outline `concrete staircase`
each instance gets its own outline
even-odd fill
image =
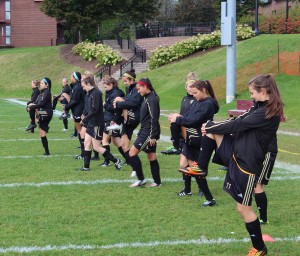
[[[134,52],[130,49],[128,49],[128,44],[127,40],[123,40],[122,45],[123,43],[122,48],[118,45],[117,40],[104,40],[103,43],[109,46],[118,52],[118,53],[124,60],[128,60],[132,57],[134,56]],[[133,68],[135,69],[135,73],[138,74],[147,70],[148,65],[145,63],[137,62],[139,63],[133,63]],[[120,70],[118,70],[112,74],[112,78],[113,77],[117,80],[121,79],[120,78]],[[128,71],[130,68],[131,67],[128,67]]]

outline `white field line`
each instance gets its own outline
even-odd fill
[[[0,188],[4,188],[25,187],[33,187],[54,186],[62,186],[83,185],[89,185],[110,184],[131,183],[137,180],[133,179],[124,179],[120,180],[116,179],[100,179],[102,180],[81,181],[83,180],[73,181],[68,181],[54,182],[46,181],[38,183],[31,182],[17,183],[6,183],[0,184]],[[275,176],[271,178],[273,179],[272,180],[282,181],[289,180],[299,180],[300,176]],[[162,178],[162,182],[163,184],[168,183],[173,183],[182,182],[182,178]],[[208,177],[207,180],[212,181],[223,181],[225,177]],[[149,178],[148,181],[152,181]]]
[[[0,247],[0,253],[6,253],[10,252],[21,253],[42,252],[51,251],[77,250],[102,250],[113,249],[132,248],[136,248],[166,246],[188,245],[192,244],[199,245],[216,245],[220,244],[243,243],[248,243],[251,239],[247,238],[240,239],[228,238],[206,239],[204,236],[199,239],[191,240],[173,240],[163,241],[141,242],[125,243],[121,243],[106,245],[77,245],[71,244],[58,246],[48,245],[41,247],[37,246],[25,247],[17,247],[19,246],[11,247]],[[275,242],[296,242],[296,243],[300,241],[300,235],[295,237],[291,237],[275,238]]]

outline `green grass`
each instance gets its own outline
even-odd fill
[[[67,133],[59,131],[63,128],[62,121],[55,116],[51,122],[48,136],[51,157],[42,157],[43,150],[38,133],[32,134],[23,131],[29,122],[28,115],[23,106],[0,99],[0,122],[1,126],[0,141],[1,180],[0,215],[0,253],[11,247],[90,245],[90,249],[73,249],[30,252],[31,255],[245,255],[250,246],[250,242],[241,242],[242,238],[248,238],[243,221],[235,210],[235,202],[222,190],[224,174],[217,172],[218,165],[210,164],[209,186],[218,204],[214,207],[208,208],[199,207],[204,199],[197,196],[197,188],[194,180],[192,184],[193,196],[186,198],[177,197],[176,193],[182,189],[183,183],[177,169],[179,162],[177,156],[165,156],[158,154],[163,184],[161,188],[147,188],[129,189],[128,186],[133,179],[129,177],[131,169],[126,165],[120,172],[115,171],[114,167],[102,168],[98,166],[101,162],[91,162],[91,172],[79,172],[74,170],[82,166],[82,161],[73,159],[78,153],[78,140],[70,138],[71,129]],[[278,133],[279,154],[270,184],[266,187],[269,203],[269,217],[270,225],[262,227],[263,232],[278,238],[298,238],[294,241],[279,241],[268,245],[270,255],[299,255],[299,217],[300,208],[297,198],[299,182],[300,156],[299,147],[300,137],[285,135]],[[14,97],[27,98],[30,94],[30,80],[43,77],[45,73],[59,83],[60,79],[73,71],[75,67],[65,64],[58,56],[59,47],[16,49],[0,51],[1,70],[0,97]],[[195,71],[203,78],[211,79],[224,75],[224,67],[225,49],[218,49],[200,57],[187,59],[141,75],[150,77],[161,98],[161,108],[168,113],[179,108],[181,98],[184,94],[184,77],[189,70]],[[246,68],[257,61],[263,61],[276,54],[276,49],[265,47],[268,43],[274,45],[279,38],[286,51],[299,51],[299,35],[291,36],[261,36],[238,44],[238,68]],[[299,124],[299,77],[281,74],[276,77],[285,105],[284,113],[288,121],[280,124],[280,131],[300,133]],[[221,108],[216,118],[222,120],[227,117],[227,110],[235,107],[236,103],[226,104],[221,100]],[[169,135],[169,125],[165,116],[161,116],[162,135]],[[145,176],[150,179],[150,169],[145,154],[141,153]],[[223,243],[216,244],[213,240],[220,239],[235,239],[240,242]],[[211,239],[212,244],[194,244],[192,240]],[[158,153],[171,143],[160,140],[158,146]],[[249,98],[246,85],[244,90],[239,91],[239,98]],[[21,255],[12,250],[6,255]],[[113,153],[117,155],[117,150],[112,146]],[[74,126],[70,121],[70,128]],[[139,247],[136,242],[142,243]]]

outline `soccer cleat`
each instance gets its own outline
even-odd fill
[[[263,248],[263,250],[259,251],[253,247],[248,253],[247,256],[260,256],[267,255],[267,251],[268,251],[266,247]]]
[[[122,166],[121,165],[121,160],[119,159],[118,158],[116,163],[114,163],[114,164],[117,171],[121,170]]]
[[[60,116],[59,117],[60,120],[66,119],[71,117],[71,115],[69,114],[64,113]]]
[[[217,203],[216,202],[215,199],[211,199],[213,200],[208,200],[203,203],[202,206],[202,207],[213,206]]]
[[[177,195],[182,197],[183,196],[191,196],[192,194],[192,192],[187,192],[184,190],[182,190],[182,191],[177,194]]]
[[[79,169],[81,170],[79,171],[90,171],[90,168],[83,167]]]
[[[120,130],[121,128],[121,126],[115,123],[111,125],[106,127],[107,132],[108,131],[113,130]]]
[[[106,167],[110,166],[110,163],[105,161],[101,164],[99,165],[102,167]]]
[[[132,171],[131,175],[129,176],[131,177],[135,177],[136,175],[136,171]]]
[[[51,154],[49,153],[43,153],[43,156],[49,156]]]
[[[152,183],[148,185],[145,186],[147,187],[160,187],[161,185],[162,184],[158,184],[154,182],[155,183]]]
[[[69,130],[65,128],[60,131],[67,131]]]
[[[206,176],[207,174],[208,173],[202,170],[197,166],[193,166],[191,167],[184,167],[179,169],[178,171],[187,175],[194,176]]]
[[[100,160],[99,157],[97,157],[93,156],[92,158],[91,156],[91,160],[98,161]]]
[[[137,181],[133,183],[130,185],[128,186],[131,188],[143,186],[147,183],[146,182],[145,180],[137,180]]]
[[[75,160],[78,160],[83,159],[83,156],[79,155],[78,154],[75,158]]]
[[[29,131],[37,127],[37,125],[35,124],[30,124],[26,129],[26,131]]]
[[[169,155],[176,154],[174,155],[179,155],[181,152],[181,150],[176,148],[172,146],[169,147],[164,150],[160,152],[163,154],[168,155]]]
[[[261,225],[268,225],[270,223],[267,221],[263,221],[261,218],[259,221]]]

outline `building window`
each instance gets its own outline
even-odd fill
[[[10,20],[10,1],[5,1],[5,18],[6,20]]]
[[[6,26],[5,28],[6,32],[6,44],[9,45],[11,44],[10,38],[11,34],[11,27],[10,26]]]

